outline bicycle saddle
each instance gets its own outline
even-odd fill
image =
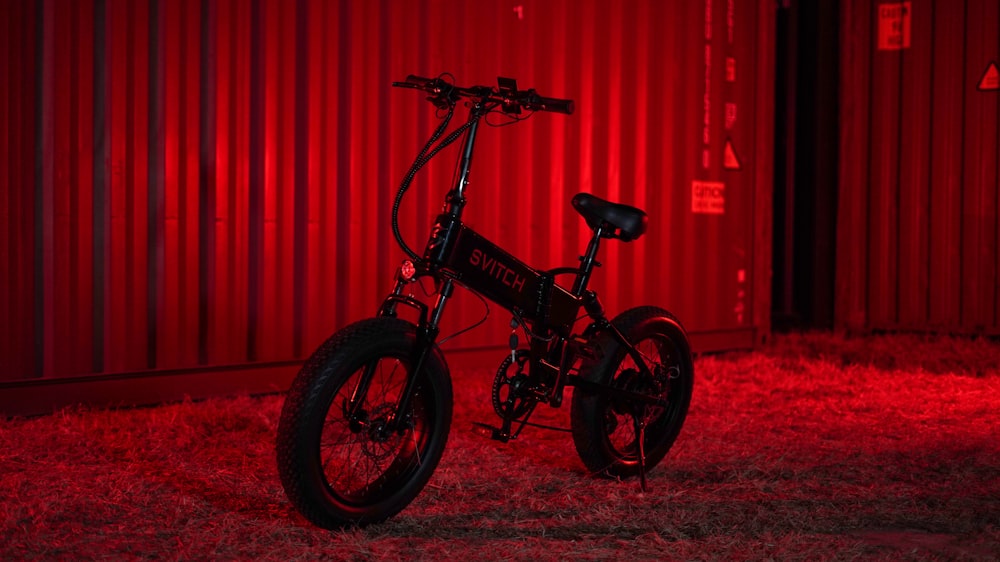
[[[610,202],[588,193],[577,193],[571,201],[573,207],[586,221],[590,228],[595,229],[602,225],[613,227],[602,233],[603,237],[620,239],[626,242],[639,238],[646,230],[648,219],[646,213],[638,208],[622,204]]]

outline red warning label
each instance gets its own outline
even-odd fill
[[[723,167],[727,170],[741,170],[741,162],[733,147],[731,139],[727,138],[724,149],[724,154]]]
[[[987,67],[976,88],[981,91],[993,91],[1000,90],[1000,71],[995,61],[991,61]]]
[[[714,182],[693,180],[692,185],[692,213],[705,214],[725,214],[725,184],[722,182]]]
[[[911,41],[911,2],[881,3],[878,7],[878,50],[897,50],[909,48]]]

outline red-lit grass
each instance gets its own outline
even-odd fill
[[[527,559],[992,559],[1000,557],[1000,373],[1000,346],[989,341],[905,336],[847,339],[824,335],[782,336],[762,351],[701,358],[697,362],[696,392],[687,424],[671,454],[650,474],[650,492],[643,494],[636,481],[614,482],[585,475],[567,434],[528,428],[520,440],[505,445],[486,440],[471,430],[472,420],[491,420],[487,395],[493,367],[456,373],[456,417],[446,455],[429,486],[406,511],[384,525],[330,533],[312,527],[292,512],[278,484],[273,458],[273,435],[282,397],[222,399],[124,411],[64,411],[41,418],[0,422],[0,559],[166,558],[171,559]],[[538,421],[566,426],[568,407],[544,411]]]

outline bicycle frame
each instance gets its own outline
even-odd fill
[[[416,355],[413,359],[412,372],[419,373],[438,336],[440,320],[457,283],[469,288],[511,312],[514,317],[512,328],[519,325],[532,335],[528,352],[530,373],[546,381],[547,394],[536,397],[516,432],[511,433],[512,419],[505,419],[497,437],[504,441],[517,436],[537,402],[543,400],[557,408],[561,403],[565,386],[576,386],[605,393],[640,404],[656,404],[655,400],[642,394],[587,381],[571,372],[578,358],[593,356],[590,339],[573,335],[572,330],[582,308],[591,321],[584,334],[591,336],[600,331],[607,331],[621,344],[643,374],[651,377],[648,365],[642,356],[608,320],[596,293],[588,289],[601,239],[606,232],[598,225],[578,268],[566,267],[548,271],[534,269],[461,222],[476,136],[480,120],[499,104],[476,101],[470,106],[457,181],[446,196],[443,212],[437,216],[421,261],[406,261],[397,274],[394,288],[384,301],[379,316],[396,316],[398,304],[411,307],[418,313]],[[406,285],[429,275],[438,285],[438,297],[432,308],[413,297],[402,294]],[[402,413],[409,411],[416,377],[409,377],[386,431],[403,431],[407,425]],[[554,281],[561,274],[574,274],[573,288],[567,289]],[[367,372],[354,396],[364,396],[370,376]],[[351,412],[357,411],[359,401],[352,399]]]

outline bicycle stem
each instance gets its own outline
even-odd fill
[[[464,190],[468,182],[468,177],[471,169],[472,157],[474,148],[474,144],[478,129],[480,116],[477,116],[467,132],[462,155],[460,179],[455,187],[460,197],[464,197]]]
[[[466,201],[464,192],[467,185],[471,167],[475,141],[477,134],[480,120],[490,109],[486,106],[477,102],[470,110],[468,121],[469,128],[466,132],[461,157],[459,175],[454,186],[448,193],[446,197],[445,212],[456,218],[460,218]]]

